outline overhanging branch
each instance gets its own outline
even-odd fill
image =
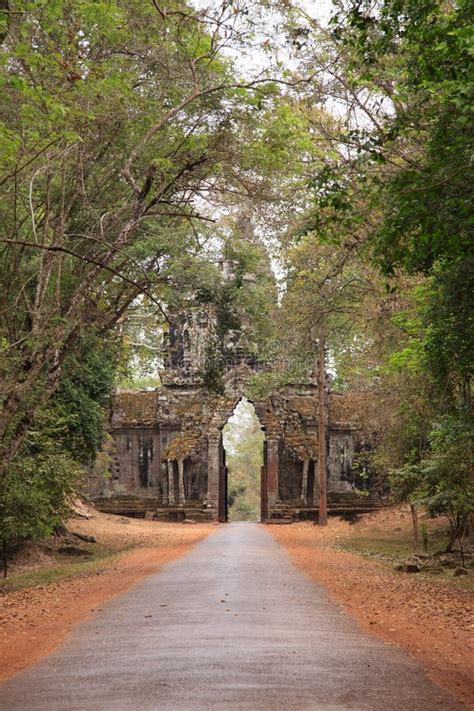
[[[64,246],[48,245],[20,240],[15,240],[4,238],[0,238],[0,242],[6,244],[14,246],[21,246],[43,250],[51,252],[62,253],[67,254],[77,259],[94,265],[111,273],[137,289],[157,306],[168,323],[171,323],[166,313],[161,304],[149,291],[146,287],[121,273],[104,263],[87,256],[78,254]]]

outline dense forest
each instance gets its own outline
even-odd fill
[[[170,309],[177,308],[184,294],[214,300],[225,328],[234,328],[242,308],[253,325],[252,348],[257,358],[272,365],[251,384],[251,394],[264,395],[311,369],[322,353],[333,376],[333,390],[351,394],[368,444],[361,465],[395,497],[434,516],[447,515],[451,526],[451,546],[467,532],[472,508],[473,255],[472,250],[473,121],[473,4],[467,0],[335,0],[324,16],[297,2],[226,0],[205,5],[172,0],[3,0],[0,4],[1,77],[0,274],[0,538],[6,543],[48,534],[60,522],[86,467],[95,461],[107,435],[107,413],[116,387],[159,387],[160,346]],[[217,264],[224,254],[260,276],[251,288],[236,282],[220,287]],[[212,388],[218,386],[219,368],[213,360],[204,375]]]

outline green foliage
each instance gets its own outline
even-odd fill
[[[211,218],[209,204],[221,204],[240,182],[241,149],[256,129],[250,118],[255,108],[255,97],[244,87],[221,50],[224,41],[219,26],[222,16],[216,8],[201,18],[183,3],[164,2],[163,11],[150,1],[56,0],[40,4],[19,0],[3,41],[0,57],[0,81],[2,92],[0,149],[4,158],[0,180],[0,212],[3,229],[0,262],[0,345],[2,352],[0,395],[3,409],[0,421],[0,472],[28,429],[32,415],[45,404],[58,386],[59,366],[73,350],[84,325],[107,335],[119,324],[126,338],[125,315],[143,292],[159,312],[162,304],[174,304],[178,290],[194,288],[199,267],[210,259],[202,257],[209,235],[204,228]]]
[[[391,472],[390,481],[392,489],[397,500],[424,507],[431,516],[446,516],[450,522],[451,532],[448,550],[467,533],[468,523],[474,501],[474,489],[472,479],[472,470],[474,463],[472,446],[474,431],[472,419],[462,412],[455,416],[446,416],[435,424],[429,435],[429,449],[417,463],[406,465]]]
[[[49,431],[56,427],[58,438],[63,448],[74,460],[83,464],[89,464],[95,457],[103,442],[107,411],[110,405],[110,398],[115,378],[115,359],[112,345],[102,343],[90,335],[82,338],[77,350],[66,359],[58,389],[48,406],[38,412],[36,420],[40,427]]]
[[[196,299],[198,303],[209,304],[214,305],[216,309],[217,325],[217,334],[221,342],[229,332],[233,330],[239,330],[241,326],[241,321],[238,311],[238,295],[239,291],[242,287],[242,267],[239,265],[235,275],[229,281],[225,282],[218,281],[210,287],[204,286],[200,288],[197,294]]]
[[[427,507],[430,512],[449,516],[457,532],[473,500],[466,494],[464,462],[470,459],[464,438],[465,427],[459,411],[469,409],[473,349],[472,219],[473,67],[473,4],[467,0],[453,3],[432,0],[338,0],[328,33],[321,32],[307,15],[298,28],[289,21],[291,39],[296,30],[304,68],[324,72],[330,56],[335,66],[325,87],[327,96],[336,101],[345,121],[326,125],[328,140],[325,164],[315,165],[306,186],[313,207],[307,208],[294,232],[291,247],[286,254],[289,267],[288,288],[281,305],[288,313],[282,333],[290,332],[289,345],[310,361],[311,326],[325,319],[337,335],[332,344],[331,361],[344,392],[359,389],[356,415],[374,447],[374,460],[382,473],[392,470],[390,481],[396,498]],[[354,259],[359,278],[369,274],[369,260],[389,282],[384,294],[378,277],[370,279],[370,299],[360,299],[360,292],[334,303],[338,279],[330,279],[327,292],[324,287],[331,251],[340,251],[344,267]],[[314,85],[312,97],[320,97],[320,83]],[[351,325],[344,335],[346,310]],[[439,446],[438,430],[445,432]],[[317,252],[326,256],[318,263]],[[295,331],[302,339],[295,344]],[[448,420],[451,434],[445,434]]]
[[[398,311],[390,320],[399,333],[398,348],[394,348],[387,354],[385,363],[381,372],[407,374],[430,379],[437,396],[447,408],[452,407],[458,400],[469,401],[473,365],[472,356],[474,349],[474,320],[472,295],[474,286],[470,263],[460,259],[449,267],[439,263],[434,264],[433,276],[405,294],[411,299],[409,307]]]
[[[296,365],[293,362],[290,367],[276,369],[254,373],[250,378],[246,386],[246,396],[251,400],[263,400],[286,385],[305,382],[307,378],[308,367],[306,360]]]
[[[430,0],[335,0],[329,32],[321,31],[309,14],[288,12],[288,36],[293,48],[295,36],[303,68],[322,75],[333,61],[327,83],[319,79],[308,92],[308,98],[335,101],[343,120],[325,124],[325,162],[312,164],[306,188],[310,204],[299,219],[285,253],[288,270],[287,290],[281,303],[285,316],[282,341],[289,332],[287,354],[292,349],[311,362],[311,327],[324,320],[337,336],[330,343],[330,360],[339,386],[348,396],[358,390],[356,416],[374,448],[373,459],[382,477],[390,469],[394,496],[445,514],[453,518],[456,509],[462,519],[466,499],[461,461],[469,459],[462,434],[464,427],[459,411],[470,407],[473,342],[472,226],[473,144],[473,4],[467,0],[454,3]],[[335,300],[339,282],[329,270],[331,251],[341,253],[341,264],[356,266],[348,274],[369,283],[368,297],[361,298],[362,285],[347,299]],[[452,445],[437,446],[435,433],[452,417]],[[454,466],[448,471],[443,463],[443,448],[448,452]],[[379,275],[371,274],[369,263],[375,266]],[[380,277],[388,282],[384,293]]]
[[[114,328],[122,345],[122,370],[153,382],[160,361],[157,331],[166,327],[161,304],[174,308],[193,292],[198,303],[213,304],[217,314],[217,339],[209,344],[204,379],[206,386],[222,393],[224,372],[233,353],[234,330],[241,334],[238,346],[260,362],[275,362],[274,372],[254,376],[248,394],[260,400],[282,385],[306,379],[314,363],[315,338],[325,339],[342,391],[357,382],[368,389],[359,402],[370,436],[376,433],[378,465],[398,469],[392,484],[400,497],[421,496],[432,513],[451,507],[464,517],[461,453],[467,453],[460,407],[469,407],[473,344],[472,251],[473,5],[469,0],[338,0],[329,33],[295,20],[288,2],[289,36],[305,80],[280,92],[275,81],[245,89],[219,45],[222,32],[210,15],[186,14],[188,6],[165,0],[162,13],[154,3],[137,0],[52,0],[46,3],[17,0],[13,15],[0,12],[1,153],[0,212],[4,233],[0,255],[0,471],[10,460],[7,509],[18,508],[18,537],[37,534],[26,530],[26,479],[37,497],[38,530],[54,517],[34,472],[33,458],[49,482],[55,465],[68,481],[68,457],[89,464],[100,445],[116,355]],[[280,254],[286,273],[286,288],[279,311],[268,256],[251,230],[250,221],[232,214],[257,214],[256,205],[265,206],[258,218],[271,238],[290,225]],[[220,240],[223,259],[234,265],[231,279],[221,284],[212,251]],[[205,229],[215,206],[226,239]],[[384,295],[372,268],[374,262],[391,281]],[[139,295],[144,289],[154,307],[146,309]],[[323,106],[338,106],[338,117],[324,112]],[[20,478],[19,453],[27,469]]]
[[[429,270],[436,260],[443,259],[448,262],[461,259],[469,253],[471,241],[472,163],[471,159],[473,115],[473,73],[472,50],[473,22],[472,5],[462,2],[450,11],[443,10],[441,3],[426,3],[424,13],[412,8],[413,16],[408,18],[403,38],[409,72],[407,84],[401,91],[410,92],[410,107],[395,121],[394,130],[407,134],[410,130],[409,125],[413,120],[426,137],[422,140],[423,154],[419,162],[401,170],[388,183],[383,196],[385,203],[385,220],[380,237],[379,253],[386,268],[402,263],[409,270]]]
[[[376,451],[368,447],[361,447],[353,456],[351,467],[352,471],[355,476],[355,490],[360,494],[368,494],[371,489],[376,490],[381,494],[385,488],[385,479],[383,470],[380,466]]]
[[[30,440],[25,442],[16,456],[7,468],[0,490],[0,535],[4,549],[4,572],[6,576],[6,552],[8,547],[25,540],[43,538],[51,533],[55,526],[59,525],[68,508],[67,501],[72,497],[83,472],[70,456],[62,452],[60,445],[54,438],[55,434],[54,429],[46,433],[32,432]]]
[[[241,482],[237,482],[232,484],[228,489],[228,493],[227,502],[229,509],[233,507],[237,498],[243,496],[246,492],[246,488],[247,488],[245,484]]]
[[[409,284],[389,298],[396,307],[389,317],[385,317],[372,333],[372,342],[379,351],[372,351],[369,361],[371,367],[366,376],[372,380],[379,402],[379,420],[373,427],[381,432],[377,438],[378,455],[386,467],[407,467],[404,476],[416,475],[416,467],[430,452],[430,433],[440,420],[447,416],[453,416],[462,408],[469,408],[472,367],[472,294],[471,276],[465,269],[465,264],[462,260],[448,268],[437,263],[431,278],[417,278],[413,285]],[[375,354],[379,360],[375,371],[372,365]]]
[[[331,360],[336,363],[342,353],[351,347],[360,322],[364,319],[364,299],[372,287],[373,275],[370,269],[359,256],[344,246],[341,239],[330,242],[321,239],[318,232],[309,231],[302,238],[290,239],[284,253],[286,270],[286,289],[281,302],[278,329],[282,354],[286,367],[298,374],[306,367],[306,380],[314,368],[316,357],[316,341],[324,339]],[[334,237],[338,230],[332,229]]]
[[[440,391],[450,390],[451,400],[462,399],[467,405],[470,397],[470,382],[473,374],[474,326],[473,298],[474,290],[474,263],[470,260],[459,260],[447,268],[436,264],[435,277],[435,289],[428,304],[426,316],[427,330],[424,346],[428,367]]]
[[[472,479],[472,472],[474,464],[473,449],[474,428],[472,418],[462,412],[455,416],[447,416],[438,422],[430,434],[431,453],[422,463],[423,485],[420,495],[420,500],[432,516],[447,515],[451,526],[451,545],[467,532],[467,525],[474,503],[474,487]]]
[[[332,23],[334,40],[348,56],[347,79],[351,87],[368,91],[373,102],[368,112],[369,127],[349,130],[346,140],[358,146],[357,170],[365,176],[365,189],[372,190],[373,206],[380,208],[382,219],[374,237],[374,255],[387,274],[401,266],[409,272],[429,272],[438,259],[448,263],[467,257],[471,248],[472,159],[473,122],[473,61],[474,17],[472,3],[466,0],[456,3],[445,3],[440,0],[382,0],[376,3],[351,0],[334,15]],[[333,181],[331,194],[334,195],[337,182]],[[383,167],[374,173],[373,164]],[[376,109],[377,105],[387,107],[385,111]]]
[[[5,481],[2,485],[0,496],[0,527],[2,539],[8,542],[44,537],[50,533],[60,522],[67,509],[66,501],[68,496],[73,494],[75,485],[82,473],[78,467],[66,454],[44,452],[28,455],[24,453],[16,458],[9,467]]]
[[[396,470],[392,470],[389,478],[392,494],[396,502],[407,502],[412,503],[416,500],[421,484],[421,474],[419,464],[409,464]]]
[[[244,498],[245,492],[245,488],[241,496],[236,497],[236,501],[232,503],[232,507],[230,511],[230,519],[233,521],[254,521],[259,520],[259,513],[257,507]],[[228,506],[231,506],[230,502]]]
[[[270,268],[268,255],[265,248],[255,239],[250,223],[240,217],[235,228],[235,235],[224,242],[222,250],[223,265],[228,270],[224,277],[216,274],[209,284],[203,283],[197,291],[195,298],[198,303],[210,305],[215,309],[216,319],[216,337],[208,343],[205,367],[203,377],[206,386],[218,392],[223,390],[223,376],[228,365],[234,362],[237,349],[264,363],[271,356],[274,334],[274,324],[272,318],[277,303],[275,278]]]
[[[207,345],[205,362],[205,366],[202,375],[203,384],[209,390],[219,394],[223,394],[224,390],[223,376],[226,368],[226,362],[220,341],[211,340]]]
[[[285,96],[274,96],[271,102],[267,100],[268,106],[255,118],[258,122],[258,128],[253,137],[243,149],[243,157],[249,168],[271,176],[277,172],[286,176],[293,181],[301,180],[301,176],[304,171],[304,161],[307,156],[317,156],[318,148],[311,134],[311,114],[302,103]]]
[[[423,375],[427,369],[426,346],[427,324],[427,311],[433,297],[432,279],[405,291],[407,305],[393,314],[390,320],[398,335],[397,348],[393,347],[387,355],[383,370],[388,373],[408,373],[413,377]]]
[[[53,531],[67,511],[67,500],[73,497],[84,473],[80,465],[91,464],[103,442],[107,408],[114,379],[114,361],[113,350],[91,334],[82,336],[76,350],[65,359],[58,389],[48,405],[38,409],[20,449],[7,468],[0,490],[0,536],[6,546],[26,540],[45,537]]]

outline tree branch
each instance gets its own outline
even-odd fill
[[[118,277],[123,281],[135,287],[156,305],[157,305],[168,323],[171,323],[161,304],[144,286],[122,274],[106,264],[84,255],[81,255],[63,246],[48,245],[20,240],[12,240],[0,237],[0,242],[14,246],[17,245],[39,249],[54,252],[64,253],[82,261],[93,264],[98,267],[107,271]]]

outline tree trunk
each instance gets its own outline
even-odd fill
[[[6,539],[3,539],[2,544],[3,569],[3,577],[6,578],[7,576],[7,543]]]
[[[412,517],[413,526],[414,542],[414,546],[416,552],[419,548],[419,534],[418,517],[416,509],[414,505],[410,503],[410,509]]]
[[[325,338],[321,335],[319,339],[318,370],[318,470],[319,492],[319,525],[323,526],[327,525],[327,493],[326,438],[325,397]]]
[[[465,562],[464,548],[462,542],[462,537],[460,536],[458,540],[459,548],[460,550],[461,564],[464,569],[466,567]]]

